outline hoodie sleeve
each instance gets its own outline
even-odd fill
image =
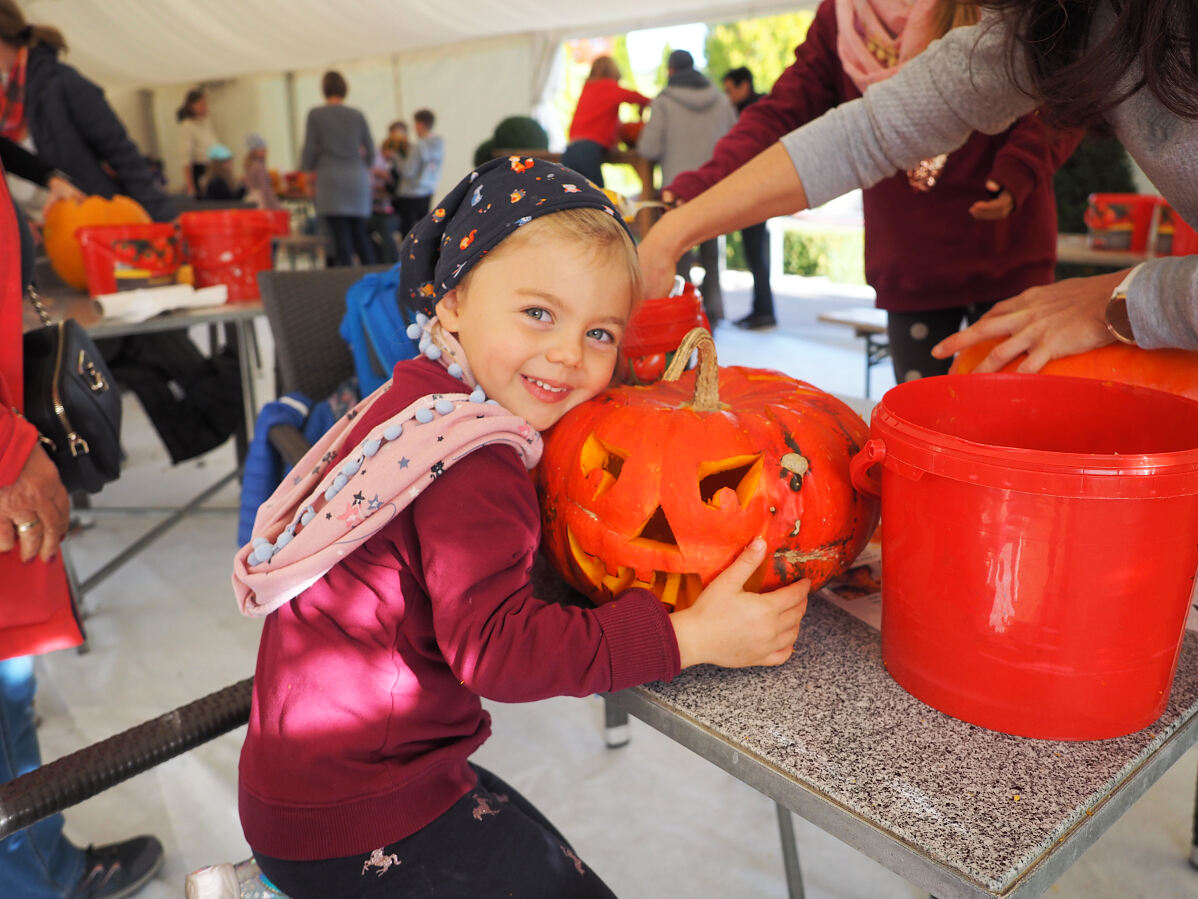
[[[649,115],[637,142],[637,153],[646,159],[656,161],[660,159],[664,152],[664,148],[669,102],[660,94],[649,109]]]

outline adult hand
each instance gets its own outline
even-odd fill
[[[673,287],[677,262],[686,248],[678,248],[674,243],[672,226],[674,218],[681,212],[672,210],[665,213],[649,230],[638,246],[638,253],[644,285],[644,296],[649,297],[666,297]]]
[[[39,445],[35,446],[14,483],[0,488],[0,552],[8,552],[18,547],[21,560],[27,562],[38,556],[44,561],[49,561],[56,552],[69,524],[69,499],[55,466]]]
[[[47,183],[48,197],[45,206],[47,210],[55,203],[61,200],[69,200],[81,203],[87,196],[64,177],[52,176]]]
[[[810,581],[805,579],[769,593],[760,594],[745,590],[745,583],[764,561],[766,550],[764,539],[756,538],[725,570],[706,587],[691,607],[671,614],[671,619],[678,643],[682,668],[705,662],[725,667],[774,666],[782,664],[790,657],[806,607]]]
[[[993,196],[989,199],[973,203],[969,209],[970,215],[976,219],[983,220],[999,220],[1008,216],[1013,210],[1015,206],[1014,199],[1010,192],[993,180],[987,180],[985,184],[986,188]]]
[[[932,349],[932,356],[945,359],[985,339],[1004,338],[974,370],[978,373],[996,372],[1025,352],[1027,356],[1016,369],[1021,372],[1037,372],[1050,360],[1087,351],[1114,342],[1105,325],[1105,310],[1112,292],[1127,274],[1127,270],[1093,277],[1069,279],[1042,286],[1032,287],[1015,297],[997,304],[972,326],[947,338]]]

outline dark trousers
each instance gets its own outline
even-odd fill
[[[393,199],[393,205],[399,218],[399,231],[401,238],[405,237],[418,222],[429,213],[432,199],[431,195],[424,196],[398,196]]]
[[[947,374],[952,359],[937,359],[931,356],[932,347],[961,329],[962,323],[973,324],[993,306],[993,302],[918,312],[906,312],[888,311],[887,327],[891,359],[898,384],[919,378]]]
[[[774,317],[773,297],[770,282],[770,253],[769,238],[766,223],[762,222],[741,230],[742,240],[747,263],[753,278],[753,298],[751,315]]]
[[[583,175],[601,188],[605,186],[602,172],[602,163],[607,149],[601,144],[595,141],[583,139],[569,143],[561,158],[561,164]]]
[[[537,809],[502,779],[475,765],[479,784],[430,824],[411,836],[373,851],[342,858],[302,862],[280,860],[254,853],[262,873],[291,899],[381,899],[395,897],[418,897],[422,899],[474,899],[491,896],[517,896],[523,899],[614,899],[614,894],[591,869],[581,861],[565,839]]]
[[[717,238],[703,243],[683,255],[679,261],[676,272],[689,281],[690,269],[698,255],[698,264],[704,269],[704,275],[699,290],[702,295],[704,310],[712,327],[724,318],[724,310],[719,275],[719,243]]]
[[[331,266],[353,266],[356,253],[360,265],[371,265],[375,263],[374,249],[367,231],[367,219],[363,217],[325,215],[334,243],[334,256]]]
[[[398,261],[398,246],[395,233],[398,229],[398,216],[394,213],[386,213],[374,212],[368,221],[368,233],[375,248],[376,257],[380,257],[384,263],[391,265]]]

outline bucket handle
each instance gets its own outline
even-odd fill
[[[884,441],[877,438],[871,438],[857,454],[850,460],[850,476],[853,484],[859,491],[875,496],[881,496],[881,483],[878,475],[869,471],[875,465],[883,462],[886,457],[886,450]]]

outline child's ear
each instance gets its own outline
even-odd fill
[[[437,303],[435,309],[437,317],[443,328],[452,333],[458,332],[460,300],[457,287],[447,292]]]

